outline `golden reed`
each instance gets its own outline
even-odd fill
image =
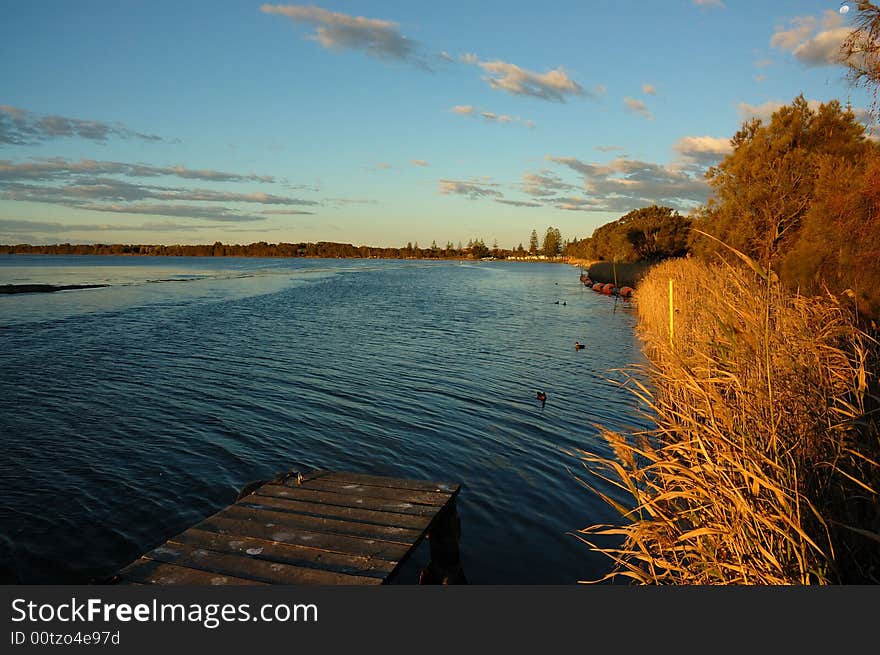
[[[857,327],[853,312],[834,297],[805,297],[787,292],[775,278],[739,252],[742,262],[710,264],[692,259],[673,260],[654,267],[637,287],[638,329],[649,364],[630,373],[627,385],[640,399],[655,428],[642,433],[620,434],[596,426],[616,454],[612,458],[581,450],[576,453],[587,470],[579,480],[616,508],[624,518],[619,525],[593,525],[577,532],[578,538],[613,560],[612,572],[596,582],[622,576],[645,584],[815,584],[880,582],[880,439],[876,399],[877,341]],[[593,476],[613,485],[633,502],[622,503],[596,489]],[[674,291],[670,334],[670,285]]]

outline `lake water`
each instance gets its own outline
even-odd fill
[[[0,284],[111,284],[105,288],[0,297],[0,582],[84,583],[109,573],[233,501],[242,485],[291,468],[354,471],[461,483],[462,561],[471,584],[568,584],[601,576],[610,566],[569,533],[590,524],[617,520],[612,510],[578,483],[569,471],[582,465],[564,451],[577,448],[607,453],[594,424],[623,429],[644,425],[631,394],[617,386],[619,368],[641,361],[632,307],[583,288],[576,267],[538,263],[62,256],[0,256]],[[400,581],[411,580],[424,547]],[[548,394],[546,407],[534,398],[540,388]],[[575,339],[588,346],[576,353]]]

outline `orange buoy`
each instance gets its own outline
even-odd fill
[[[616,289],[612,283],[609,283],[604,286],[602,293],[605,295],[612,295],[616,290]]]
[[[600,293],[602,292],[604,285],[604,283],[594,283],[592,287],[593,290]]]
[[[620,296],[627,299],[633,296],[634,289],[628,286],[624,286],[626,287],[621,288],[619,292]]]

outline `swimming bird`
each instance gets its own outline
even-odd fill
[[[545,392],[541,391],[537,391],[536,398],[541,401],[542,405],[542,407],[545,405],[547,397]]]
[[[575,351],[580,350],[585,348],[585,344],[582,344],[578,341],[575,342],[575,348],[577,350]]]

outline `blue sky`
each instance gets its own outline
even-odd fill
[[[567,238],[587,236],[599,225],[653,201],[686,211],[708,197],[702,171],[721,157],[744,117],[765,116],[800,93],[814,101],[841,100],[860,110],[871,103],[866,91],[849,88],[837,52],[854,12],[839,14],[840,2],[704,0],[459,3],[329,1],[315,5],[279,5],[239,0],[121,2],[5,2],[0,38],[0,243],[235,243],[324,240],[394,246],[465,241],[476,237],[508,247],[527,241],[530,230],[557,226]]]

